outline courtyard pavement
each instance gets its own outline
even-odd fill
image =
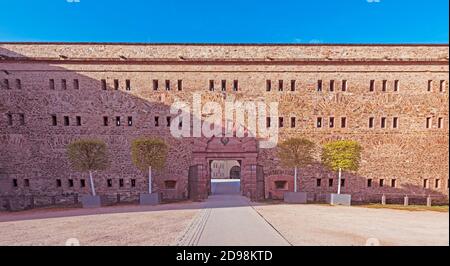
[[[438,245],[449,246],[449,213],[425,211],[412,211],[319,205],[311,204],[304,205],[281,203],[277,204],[255,203],[240,195],[239,180],[221,180],[210,185],[213,193],[205,202],[186,202],[145,206],[134,205],[105,207],[93,209],[38,209],[12,213],[0,212],[0,245],[65,245],[67,238],[77,238],[81,245],[170,245],[191,246],[196,245],[207,246],[226,245],[248,246],[323,245]]]

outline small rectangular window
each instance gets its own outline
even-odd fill
[[[296,117],[291,117],[291,128],[295,128],[296,126]]]
[[[119,179],[119,187],[124,187],[124,179],[120,178],[122,179]]]
[[[441,80],[440,82],[439,89],[440,92],[444,92],[445,90],[445,85],[446,81],[445,80]]]
[[[155,127],[159,127],[159,116],[155,116],[154,119],[154,123]]]
[[[116,116],[116,126],[120,126],[121,124],[121,117],[120,116]]]
[[[11,126],[13,125],[13,118],[12,114],[8,113],[7,115],[8,125]]]
[[[373,128],[374,126],[374,117],[369,117],[369,122],[368,126],[369,128]]]
[[[322,91],[322,80],[318,80],[317,87],[317,91],[320,92]]]
[[[322,117],[317,117],[316,126],[317,128],[321,128],[322,126]]]
[[[329,126],[330,128],[334,128],[334,119],[335,121],[334,117],[330,117],[329,120]]]
[[[335,81],[334,80],[330,80],[330,87],[329,88],[330,92],[334,92],[335,88],[334,89],[335,85]]]
[[[12,179],[13,185],[13,187],[18,187],[18,180],[16,179]]]
[[[169,127],[171,126],[171,118],[172,117],[168,116],[166,118],[166,126]]]
[[[103,79],[102,78],[101,83],[102,90],[107,90],[107,84],[105,79]]]
[[[317,187],[321,187],[321,179],[319,178],[320,179],[316,179],[316,185]]]
[[[328,181],[328,185],[329,187],[333,187],[333,184],[334,180],[330,178]]]
[[[271,118],[270,117],[266,117],[266,127],[269,128],[271,127]]]
[[[24,179],[24,185],[25,187],[29,187],[30,185],[30,180],[28,179]]]
[[[57,187],[61,187],[62,185],[61,179],[56,179],[56,185]]]
[[[131,187],[135,187],[136,185],[136,179],[131,179],[131,183],[130,181],[131,185]]]
[[[210,80],[209,83],[209,89],[210,91],[214,91],[214,80]]]
[[[80,179],[80,187],[83,188],[86,186],[85,179]]]
[[[4,79],[3,84],[4,84],[4,88],[6,89],[10,89],[9,82],[9,80],[8,79]]]
[[[442,186],[441,185],[440,179],[435,179],[435,188],[438,189]]]
[[[74,79],[73,81],[73,85],[74,89],[78,90],[79,88],[79,80],[78,79]]]
[[[57,116],[55,115],[53,115],[51,116],[52,120],[52,124],[53,126],[57,126]]]
[[[394,117],[393,120],[393,128],[398,128],[398,117]]]
[[[341,128],[346,128],[347,126],[347,121],[346,117],[341,117]]]
[[[108,126],[109,124],[109,120],[107,116],[104,116],[103,119],[103,124],[104,126]]]
[[[443,128],[443,119],[444,118],[440,117],[438,119],[438,127],[439,129]]]
[[[176,183],[178,183],[174,180],[166,180],[165,182],[164,180],[164,185],[165,189],[175,189],[176,187]]]
[[[433,80],[428,80],[427,87],[427,91],[430,92],[432,91],[433,84]]]
[[[133,124],[132,116],[128,116],[127,118],[127,122],[128,126],[132,126]]]
[[[67,88],[67,84],[66,79],[62,79],[61,82],[61,88],[62,90],[66,90]]]
[[[154,91],[158,90],[159,84],[158,85],[158,80],[153,80],[153,90],[156,90]]]
[[[341,179],[341,187],[345,187],[345,179]]]
[[[238,91],[239,89],[239,85],[238,80],[234,80],[233,83],[233,91]]]
[[[370,84],[369,91],[372,92],[375,90],[375,80],[370,80]]]
[[[279,90],[279,91],[283,91],[283,80],[279,80],[278,84]]]
[[[283,190],[287,189],[287,181],[281,180],[277,180],[279,181],[274,181],[275,187],[276,189]]]
[[[295,91],[296,89],[296,80],[291,80],[291,91]]]
[[[342,90],[343,92],[347,91],[347,80],[342,80]]]
[[[20,79],[16,79],[16,88],[18,89],[22,89],[21,79],[20,81]]]
[[[182,91],[183,89],[183,85],[182,80],[178,80],[177,83],[178,87],[178,91]]]
[[[25,125],[25,115],[22,113],[20,113],[19,116],[19,121],[20,125]]]
[[[381,128],[386,128],[386,117],[382,117],[381,120]]]
[[[427,189],[429,188],[429,180],[428,179],[424,179],[423,182],[423,187]]]
[[[380,179],[379,181],[379,185],[380,187],[384,187],[384,179]]]
[[[69,179],[68,181],[68,185],[69,187],[73,187],[74,186],[74,182],[73,179]]]
[[[108,187],[112,187],[113,184],[112,179],[107,179],[107,185]]]
[[[118,79],[114,79],[114,90],[119,90],[119,80]]]
[[[427,117],[426,120],[426,127],[427,129],[431,128],[431,117]]]
[[[221,89],[222,91],[226,91],[226,80],[222,80],[221,83]]]
[[[372,179],[368,179],[367,182],[367,187],[372,187]]]
[[[130,91],[131,89],[131,81],[128,79],[126,79],[125,84],[126,82],[125,86],[126,85],[125,87],[127,91]]]
[[[397,184],[396,183],[396,179],[392,179],[391,182],[391,187],[395,188]]]
[[[271,91],[271,80],[266,80],[266,91]]]
[[[76,116],[76,124],[77,126],[81,126],[81,117],[80,116]]]
[[[70,120],[69,116],[64,116],[63,120],[64,118],[64,124],[65,126],[69,126],[70,124]]]
[[[387,80],[383,80],[382,83],[382,91],[385,92],[387,91]]]
[[[170,91],[171,89],[170,84],[170,80],[165,80],[165,87],[166,91]]]
[[[394,83],[394,92],[398,92],[399,90],[399,80],[395,80]]]
[[[55,88],[55,84],[54,79],[49,79],[49,89],[54,90]]]
[[[284,118],[283,117],[279,117],[278,121],[279,123],[279,128],[282,128],[284,125]]]

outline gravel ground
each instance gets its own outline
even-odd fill
[[[68,238],[75,238],[79,240],[80,245],[170,245],[174,243],[179,236],[188,226],[198,211],[198,209],[181,209],[177,210],[163,210],[142,212],[116,213],[67,217],[38,219],[16,221],[0,222],[0,245],[65,245]]]
[[[401,246],[406,245],[449,245],[449,213],[421,211],[412,212],[408,211],[383,209],[373,209],[357,207],[352,207],[317,205],[297,205],[277,204],[275,205],[262,205],[253,207],[269,222],[293,245],[366,245],[368,239],[375,238],[368,243],[375,245]]]

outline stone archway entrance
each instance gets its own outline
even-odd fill
[[[189,197],[194,200],[205,200],[211,192],[211,173],[210,162],[217,160],[235,160],[240,162],[240,185],[241,195],[245,196],[255,201],[264,199],[264,188],[262,167],[257,165],[258,152],[257,141],[253,138],[245,137],[241,138],[233,137],[213,137],[209,138],[197,138],[193,140],[193,162],[190,170],[189,181]]]

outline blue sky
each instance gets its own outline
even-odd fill
[[[56,41],[89,42],[175,42],[236,43],[449,43],[449,0],[279,0],[208,0],[83,0],[0,0],[1,13],[0,18],[0,41]]]

